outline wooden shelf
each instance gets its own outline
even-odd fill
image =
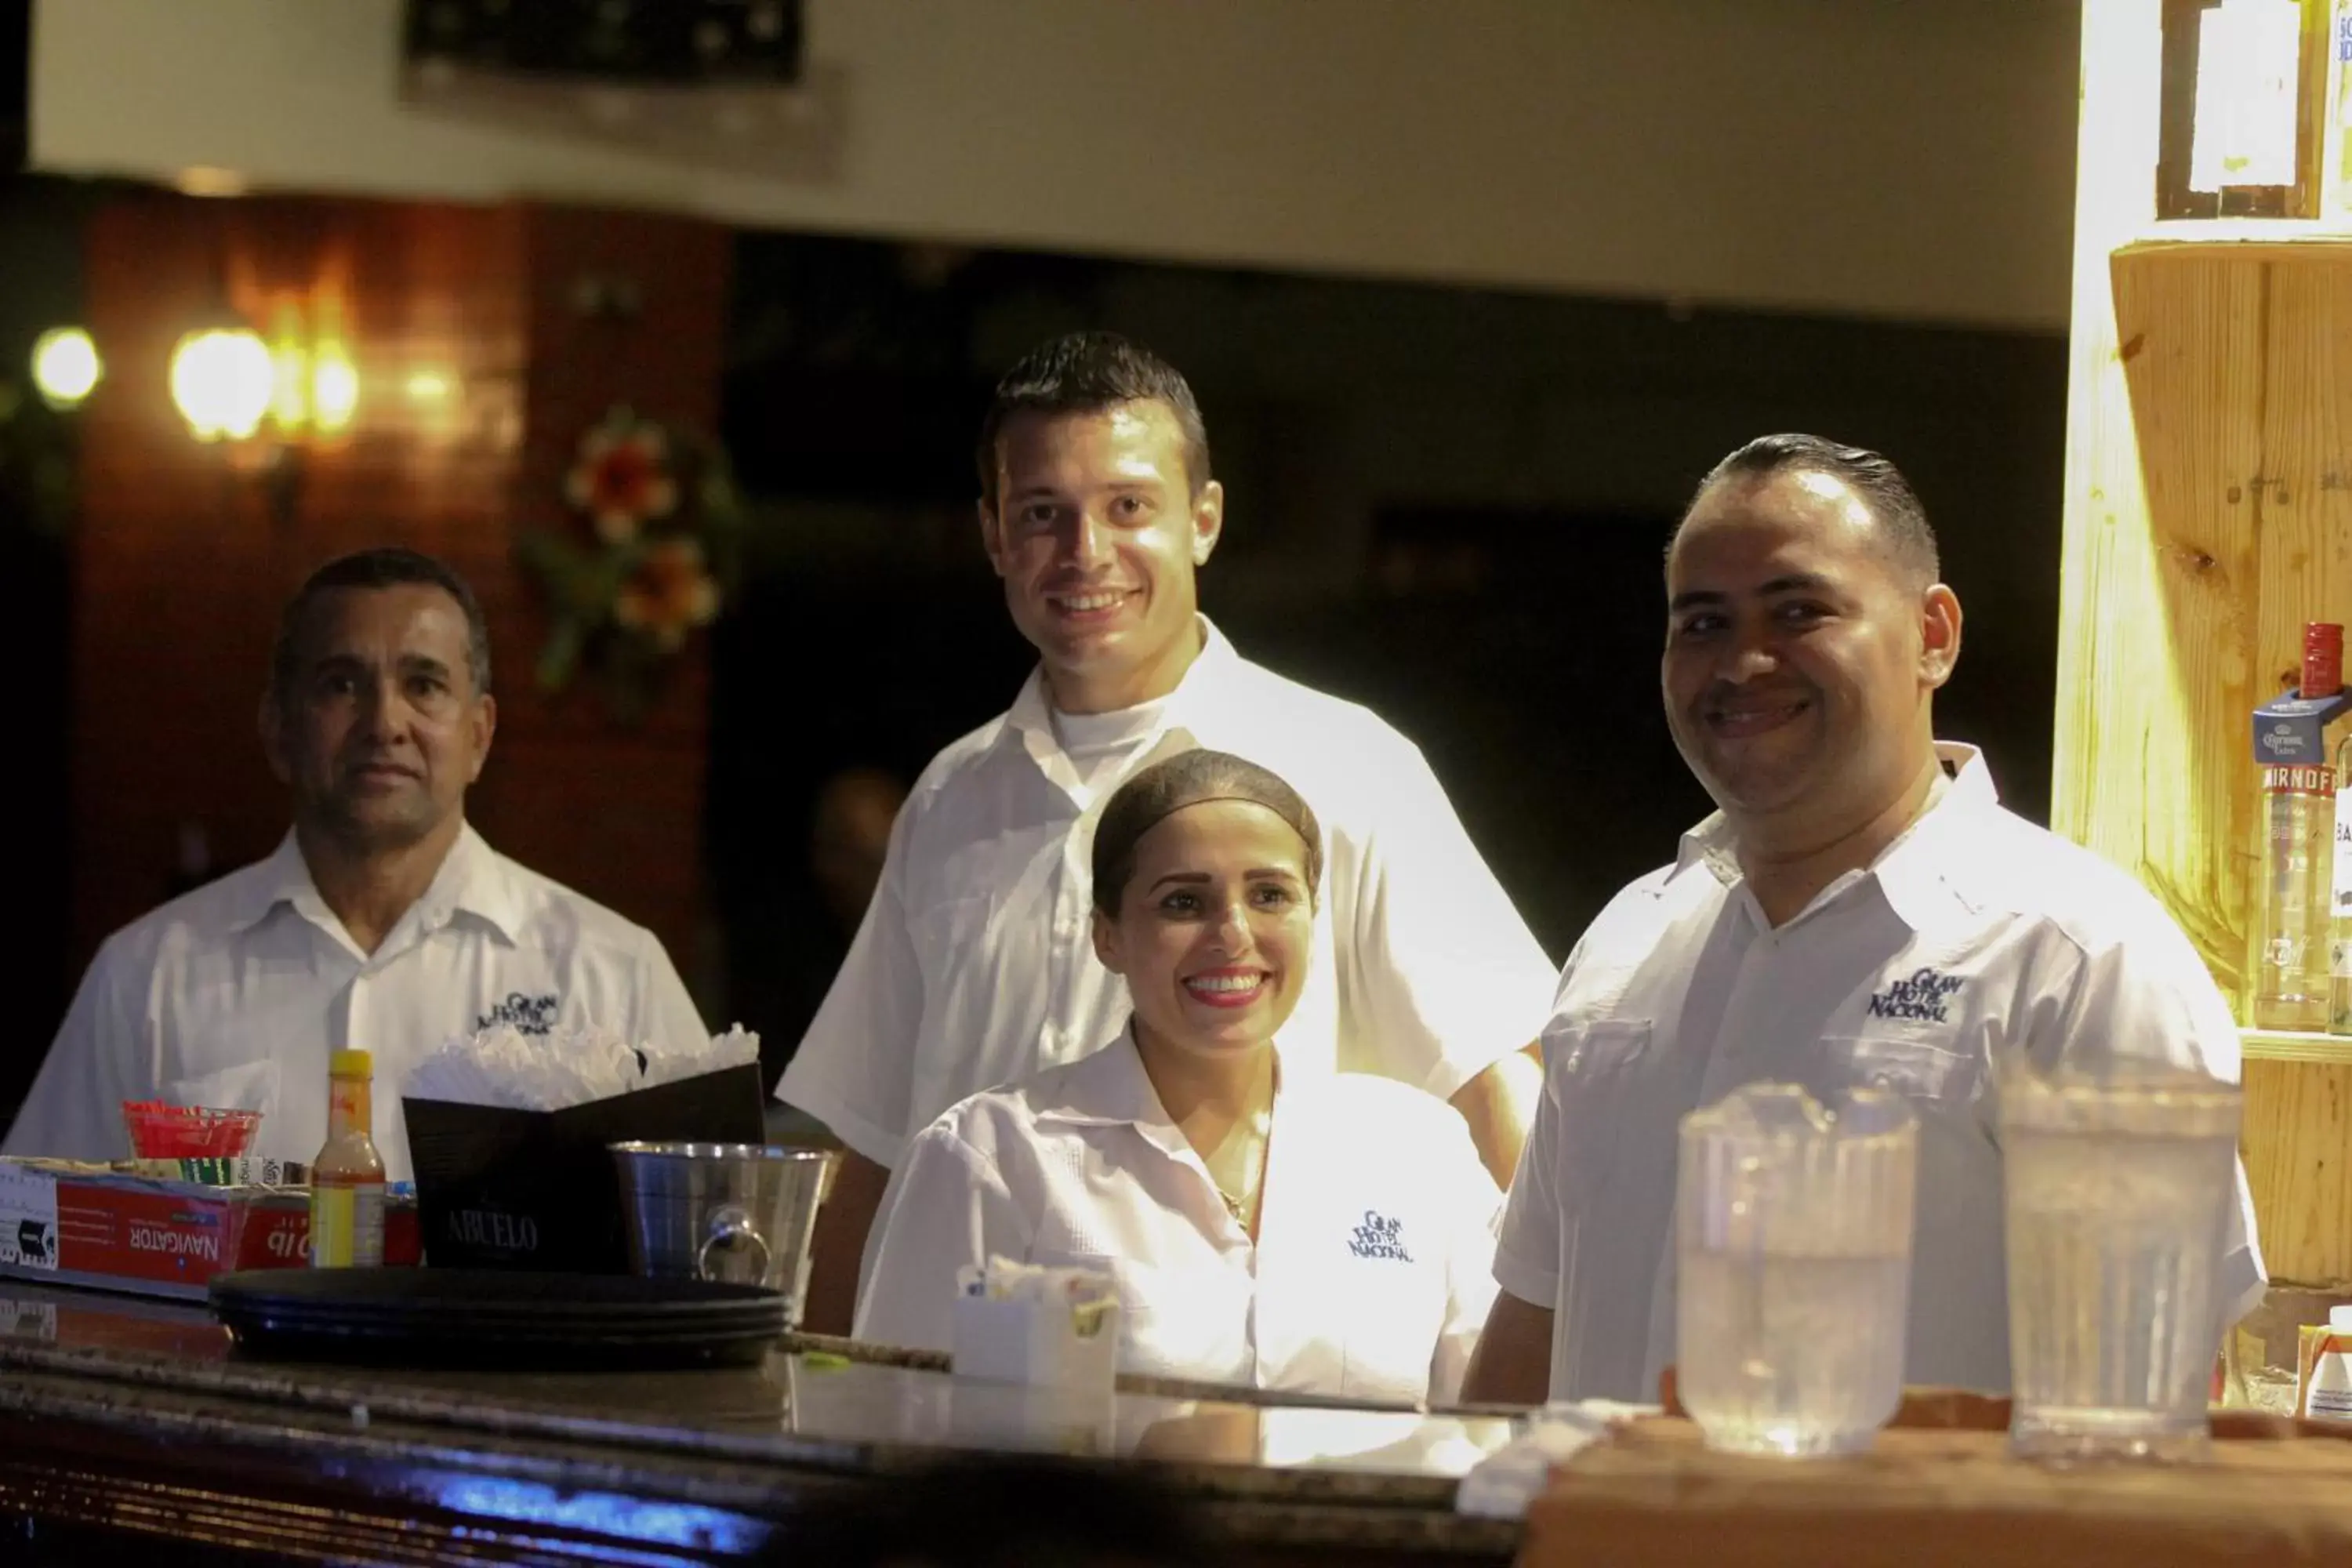
[[[2242,1030],[2242,1050],[2245,1059],[2352,1066],[2352,1037],[2328,1034],[2254,1030]]]
[[[2179,248],[2218,249],[2241,248],[2269,254],[2300,248],[2339,255],[2352,246],[2352,219],[2241,219],[2179,220],[2151,224],[2137,230],[2116,249],[2116,254]]]
[[[2298,661],[2305,622],[2352,618],[2352,220],[2154,220],[2161,84],[2161,11],[2155,0],[2084,0],[2064,528],[2051,826],[2129,870],[2163,901],[2226,993],[2242,988],[2263,807],[2247,751],[2248,714]],[[2243,1034],[2244,1155],[2265,1258],[2277,1279],[2352,1280],[2352,1038],[2258,1031]]]

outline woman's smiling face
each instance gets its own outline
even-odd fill
[[[1254,802],[1221,798],[1180,807],[1137,840],[1132,870],[1115,916],[1097,911],[1093,933],[1098,957],[1128,983],[1139,1027],[1166,1045],[1209,1053],[1252,1048],[1272,1038],[1291,1015],[1305,980],[1311,946],[1314,896],[1306,842],[1279,814]]]

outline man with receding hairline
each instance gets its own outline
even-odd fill
[[[1673,1236],[1680,1118],[1750,1082],[1796,1081],[1824,1100],[1867,1083],[1891,1088],[1910,1100],[1921,1131],[1906,1381],[2002,1393],[2009,1385],[2000,1153],[1990,1062],[2018,1050],[2041,1068],[2141,1056],[2235,1079],[2239,1043],[2231,1012],[2189,944],[2154,899],[2116,868],[2000,808],[1982,757],[1934,734],[1931,701],[1958,662],[1963,617],[1916,495],[1884,457],[1808,436],[1772,436],[1743,446],[1702,481],[1669,547],[1663,694],[1677,748],[1720,809],[1684,837],[1677,861],[1624,889],[1590,927],[1567,964],[1543,1041],[1547,1078],[1496,1253],[1499,1293],[1464,1387],[1469,1400],[1653,1399],[1675,1346],[1677,1283]],[[2260,1298],[2263,1273],[2242,1172],[2213,1336]]]
[[[378,548],[323,565],[286,605],[258,719],[267,758],[293,799],[293,826],[272,856],[177,899],[111,935],[92,963],[4,1149],[8,1153],[112,1160],[131,1152],[119,1106],[125,1099],[264,1112],[253,1153],[308,1162],[326,1138],[329,1053],[346,1047],[373,1053],[375,1140],[393,1180],[410,1173],[399,1087],[410,1066],[450,1037],[503,1022],[533,1036],[591,1023],[635,1040],[706,1038],[703,1022],[653,934],[495,852],[465,821],[465,796],[487,761],[496,723],[487,628],[472,590],[443,563],[411,551]]]

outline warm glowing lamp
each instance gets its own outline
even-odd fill
[[[103,375],[102,363],[90,335],[79,327],[62,327],[47,330],[36,341],[30,361],[34,383],[47,405],[53,409],[68,409],[81,404],[94,389]]]
[[[253,436],[273,404],[277,380],[271,352],[257,334],[245,329],[213,328],[186,334],[174,350],[168,378],[173,403],[199,441],[244,440]]]
[[[315,428],[322,434],[336,434],[347,428],[353,419],[360,395],[360,380],[356,367],[341,341],[331,340],[318,345],[311,354],[310,398]]]
[[[268,342],[272,361],[272,392],[268,416],[281,433],[294,433],[304,429],[310,416],[309,359],[299,308],[291,300],[279,300]]]

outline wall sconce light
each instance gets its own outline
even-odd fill
[[[268,341],[242,324],[211,326],[185,334],[173,353],[171,374],[171,396],[193,434],[202,442],[252,440],[267,422],[279,445],[340,436],[353,424],[361,396],[361,377],[342,335],[340,307],[330,300],[319,305],[314,325],[306,326],[303,310],[292,300],[278,305]]]
[[[316,428],[325,434],[337,434],[348,428],[354,418],[360,396],[360,377],[347,350],[339,340],[320,343],[313,352],[310,369],[313,421]]]
[[[173,402],[198,442],[228,444],[229,468],[258,479],[273,522],[281,532],[294,526],[310,447],[332,443],[353,425],[362,396],[362,378],[344,338],[340,299],[280,299],[267,339],[231,315],[185,334],[174,350],[169,374]]]
[[[173,401],[194,437],[204,442],[248,439],[257,433],[273,398],[276,372],[269,351],[258,335],[247,329],[215,327],[190,332],[181,339],[173,354],[168,380]]]
[[[79,327],[58,327],[43,331],[36,341],[31,356],[31,371],[35,384],[46,405],[53,410],[68,410],[84,402],[103,377],[103,364],[89,332]]]

